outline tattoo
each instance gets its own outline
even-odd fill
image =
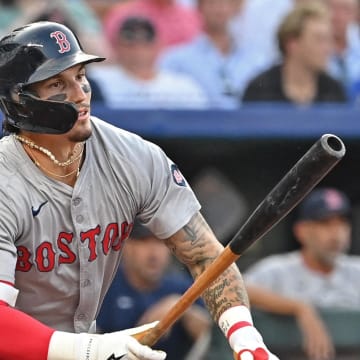
[[[191,242],[193,245],[196,239],[196,234],[190,226],[187,225],[183,228],[184,230],[188,236],[188,237],[191,241]]]
[[[248,297],[240,274],[235,264],[233,265],[222,274],[204,293],[203,298],[209,310],[216,322],[217,322],[222,313],[231,307],[241,304],[249,306]]]
[[[207,262],[211,262],[218,254],[212,250],[213,256],[209,251],[211,243],[208,243],[209,236],[214,236],[205,221],[200,214],[196,214],[187,225],[172,237],[166,240],[166,244],[179,260],[189,266],[190,270],[196,267],[201,267],[201,271],[192,272],[194,277],[198,276],[204,269]]]
[[[199,212],[189,222],[186,226],[171,237],[165,241],[167,245],[180,261],[186,264],[195,280],[200,275],[205,271],[205,270],[217,257],[223,251],[223,247],[218,241],[212,231]],[[229,308],[240,304],[248,306],[249,304],[247,295],[240,272],[234,263],[220,275],[209,287],[204,293],[203,297],[206,304],[215,321],[217,322],[221,314]]]

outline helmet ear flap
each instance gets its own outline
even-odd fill
[[[65,102],[45,100],[41,100],[29,93],[19,93],[19,103],[5,98],[1,98],[1,107],[5,113],[9,124],[24,130],[38,133],[57,134],[62,134],[67,132],[72,128],[76,121],[78,116],[78,112],[76,106],[70,102]]]
[[[27,80],[29,73],[33,73],[44,61],[44,56],[41,51],[40,47],[35,45],[21,46],[13,49],[7,52],[3,52],[7,46],[5,44],[0,50],[0,57],[2,61],[0,63],[0,79],[5,80],[5,84],[0,87],[6,90],[6,83],[8,83],[8,86],[14,86],[14,84],[22,83]]]

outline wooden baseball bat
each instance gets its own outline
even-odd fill
[[[192,285],[182,296],[175,305],[159,322],[156,326],[144,333],[137,334],[136,338],[143,344],[153,346],[192,304],[232,263],[236,261],[245,250],[256,241],[262,237],[279,222],[306,196],[345,155],[345,146],[340,138],[331,134],[323,134],[288,172],[263,200],[235,235],[223,251],[207,269],[196,279]]]

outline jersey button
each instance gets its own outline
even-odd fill
[[[91,281],[88,279],[84,280],[82,283],[82,287],[86,287],[91,285]]]
[[[74,206],[78,206],[81,202],[81,198],[75,198],[73,201]]]
[[[84,314],[80,314],[77,316],[77,320],[81,321],[86,319],[86,315]]]
[[[77,215],[76,217],[76,221],[79,223],[82,223],[84,219],[85,218],[81,215]]]

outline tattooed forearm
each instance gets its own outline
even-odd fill
[[[185,232],[187,236],[191,243],[191,245],[194,245],[196,240],[197,240],[197,236],[195,231],[190,225],[186,225],[183,229]]]
[[[240,274],[235,264],[228,269],[215,281],[211,285],[204,293],[203,297],[206,304],[216,323],[223,312],[231,307],[241,304],[244,305],[249,306],[248,297]]]
[[[195,279],[206,270],[206,269],[219,255],[224,249],[215,236],[199,212],[189,222],[186,226],[171,237],[165,241],[168,246],[180,261],[186,264],[194,278]],[[236,265],[234,263],[216,280],[210,285],[208,289],[204,292],[203,297],[208,309],[216,322],[222,313],[229,308],[238,305],[244,305],[249,306],[247,294],[242,279],[241,275]]]
[[[218,252],[211,242],[209,242],[209,235],[215,238],[210,228],[200,214],[198,212],[190,221],[186,226],[173,236],[165,241],[166,243],[177,258],[182,262],[189,266],[190,270],[195,270],[195,266],[199,267],[199,271],[191,272],[195,277],[204,270],[207,262],[211,262],[217,256]]]

